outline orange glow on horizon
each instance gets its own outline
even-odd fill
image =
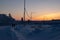
[[[52,14],[48,14],[42,15],[35,17],[32,18],[32,20],[49,20],[56,19],[60,19],[60,14],[55,13],[55,15],[53,12]],[[16,16],[18,15],[14,15],[13,18],[15,18],[17,20],[21,20],[21,19],[20,15]],[[27,20],[30,18],[26,17],[26,21]]]
[[[60,19],[60,14],[45,14],[47,15],[42,15],[36,18],[33,19],[37,20],[35,19],[40,20],[49,20],[56,19]]]

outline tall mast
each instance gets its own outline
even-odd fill
[[[27,0],[24,0],[24,13],[23,18],[25,22],[25,9],[26,11],[25,6],[25,1]]]

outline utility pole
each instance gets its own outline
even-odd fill
[[[26,8],[25,10],[25,4],[26,0],[24,0],[24,12],[23,19],[25,22],[25,12]]]

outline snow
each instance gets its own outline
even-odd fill
[[[4,26],[0,27],[0,40],[60,40],[60,27],[55,26],[54,28],[52,25],[16,25],[15,27],[9,26]]]
[[[10,26],[0,26],[0,40],[17,40],[17,38],[15,34],[15,33],[10,30]]]

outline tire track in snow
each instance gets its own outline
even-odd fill
[[[18,39],[19,40],[25,40],[25,37],[22,35],[23,34],[17,31],[13,29],[15,28],[11,28],[11,32],[12,30],[16,35]]]

